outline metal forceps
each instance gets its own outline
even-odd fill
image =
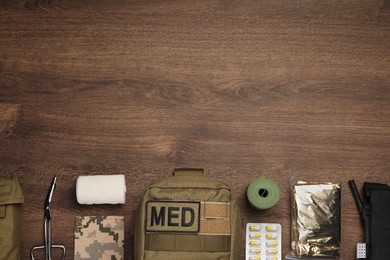
[[[54,248],[58,248],[62,249],[62,260],[64,260],[65,256],[65,246],[63,245],[52,245],[51,236],[51,218],[50,205],[54,191],[56,187],[56,177],[54,177],[49,190],[48,194],[46,198],[44,209],[44,245],[36,246],[32,247],[31,251],[30,252],[30,256],[32,260],[35,260],[34,255],[34,251],[38,249],[44,249],[45,253],[45,260],[51,260],[51,249]]]

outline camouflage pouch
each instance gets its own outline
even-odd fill
[[[235,199],[229,187],[224,183],[205,177],[203,171],[199,169],[176,169],[172,176],[161,180],[151,185],[147,188],[139,206],[135,229],[135,260],[149,260],[153,259],[166,260],[235,260],[240,258],[241,236],[242,224],[238,207]]]
[[[124,228],[124,217],[120,216],[83,216],[85,217],[76,216],[75,235],[75,252],[74,259],[77,260],[91,259],[96,260],[123,260]]]
[[[24,203],[24,196],[18,181],[16,177],[8,178],[0,177],[0,260],[20,260],[20,234],[22,211],[22,203]]]

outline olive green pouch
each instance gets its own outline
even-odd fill
[[[238,206],[230,188],[224,183],[204,176],[203,169],[175,169],[173,176],[157,181],[148,187],[139,205],[137,218],[135,226],[135,260],[149,260],[153,259],[166,260],[235,260],[240,258],[241,238],[242,223]]]
[[[15,176],[10,178],[0,177],[0,260],[20,260],[20,235],[21,219],[22,213],[21,204],[24,203],[24,198],[23,193],[19,184],[18,180]]]

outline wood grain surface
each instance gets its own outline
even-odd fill
[[[177,167],[203,167],[207,175],[228,183],[238,198],[244,222],[277,222],[283,225],[283,256],[290,252],[290,199],[289,182],[292,175],[302,180],[342,182],[342,255],[345,260],[355,259],[355,244],[364,240],[358,214],[346,181],[354,177],[359,188],[366,181],[390,184],[390,1],[334,1],[330,0],[218,1],[148,1],[4,0],[0,5],[0,176],[18,175],[25,197],[21,244],[21,259],[28,259],[31,246],[43,243],[43,203],[53,175],[58,177],[58,185],[52,201],[53,227],[53,242],[66,245],[68,259],[73,259],[74,223],[76,215],[124,215],[126,228],[125,259],[133,259],[132,213],[136,208],[146,186],[170,173]],[[127,183],[127,203],[123,206],[84,206],[76,204],[75,185],[78,175],[125,174]],[[260,212],[249,207],[245,195],[247,185],[256,177],[270,177],[278,183],[282,192],[280,202],[271,209]]]

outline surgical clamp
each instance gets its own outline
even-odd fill
[[[32,260],[35,260],[34,255],[34,251],[38,249],[44,249],[45,253],[45,260],[51,260],[51,249],[54,248],[58,248],[62,249],[62,260],[64,260],[65,256],[65,246],[63,245],[52,245],[51,236],[51,218],[50,205],[54,191],[56,187],[56,177],[54,177],[49,190],[48,194],[46,198],[44,209],[44,245],[31,247],[30,255]]]

